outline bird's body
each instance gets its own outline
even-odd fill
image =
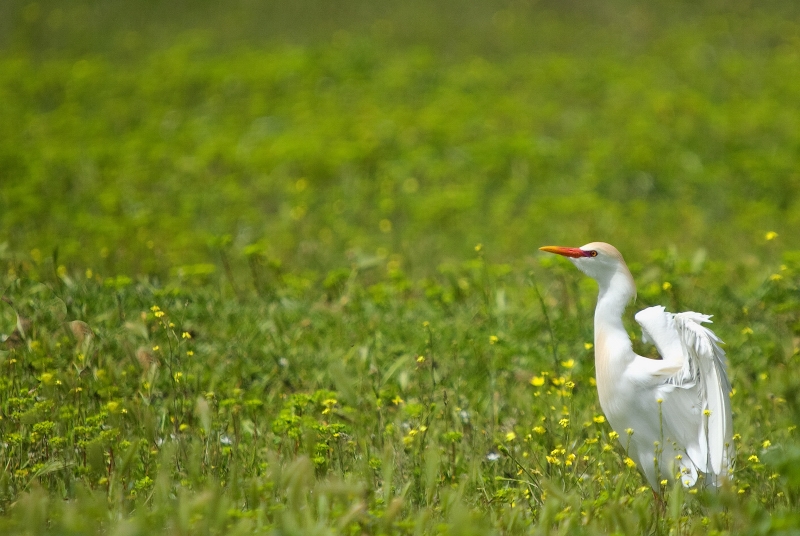
[[[578,248],[546,247],[540,249],[568,257],[580,270],[599,282],[599,293],[594,322],[596,380],[600,404],[609,423],[628,450],[628,456],[636,462],[653,488],[660,489],[661,482],[679,479],[686,486],[694,486],[700,474],[705,475],[705,484],[718,485],[727,477],[733,459],[730,387],[725,368],[725,357],[717,337],[701,324],[710,321],[708,316],[692,312],[672,314],[657,306],[640,311],[635,318],[642,328],[644,340],[654,343],[662,359],[650,359],[636,354],[621,318],[628,303],[635,295],[635,284],[621,254],[610,244],[595,242]]]

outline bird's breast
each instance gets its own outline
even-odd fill
[[[635,403],[636,389],[625,377],[625,370],[629,361],[625,352],[632,352],[627,334],[621,339],[603,330],[596,330],[595,343],[595,367],[597,388],[600,405],[607,418],[611,421],[613,417],[630,410]]]

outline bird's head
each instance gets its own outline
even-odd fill
[[[580,247],[545,246],[538,249],[542,251],[553,253],[567,257],[579,270],[602,285],[610,282],[614,275],[620,272],[630,277],[630,273],[620,252],[612,245],[602,242],[593,242]]]

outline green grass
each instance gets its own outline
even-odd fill
[[[480,254],[437,278],[412,281],[401,270],[370,269],[332,272],[325,281],[309,281],[287,272],[268,285],[258,285],[239,300],[228,285],[215,280],[154,285],[146,280],[102,282],[79,273],[35,279],[19,265],[2,281],[12,305],[4,304],[4,330],[12,330],[18,310],[24,330],[5,345],[0,393],[4,472],[0,502],[5,530],[69,532],[224,533],[276,530],[280,533],[501,533],[556,532],[687,533],[768,533],[768,527],[796,526],[798,378],[790,373],[799,358],[792,337],[800,270],[797,260],[748,294],[734,291],[713,278],[714,265],[698,267],[665,255],[636,270],[640,291],[638,306],[659,302],[716,313],[716,330],[726,341],[733,381],[737,460],[732,483],[719,493],[689,493],[679,488],[668,490],[667,516],[659,518],[650,491],[637,469],[626,467],[624,450],[603,421],[592,382],[591,317],[594,290],[567,263],[546,261],[523,272],[487,262]]]
[[[505,2],[463,3],[298,2],[291,7],[254,3],[10,2],[0,7],[0,405],[0,532],[38,534],[541,534],[789,534],[800,529],[799,379],[800,273],[797,153],[800,148],[798,10],[791,2],[679,4]],[[634,335],[632,312],[653,304],[712,314],[730,359],[737,458],[732,482],[717,494],[668,488],[663,512],[602,417],[593,383],[592,317],[596,288],[564,261],[534,254],[541,244],[579,245],[604,239],[621,248],[638,283],[638,300],[625,319]]]

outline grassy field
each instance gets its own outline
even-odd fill
[[[0,7],[0,291],[0,532],[7,534],[796,534],[800,529],[800,376],[793,373],[800,363],[800,110],[800,14],[794,2],[729,3],[525,2],[295,3],[290,7],[250,2],[10,2]],[[637,280],[638,299],[626,318],[634,336],[632,312],[653,304],[712,314],[729,356],[737,458],[732,483],[717,493],[666,487],[663,511],[602,416],[593,382],[592,316],[596,287],[566,262],[536,253],[541,244],[580,245],[593,239],[619,246]]]

